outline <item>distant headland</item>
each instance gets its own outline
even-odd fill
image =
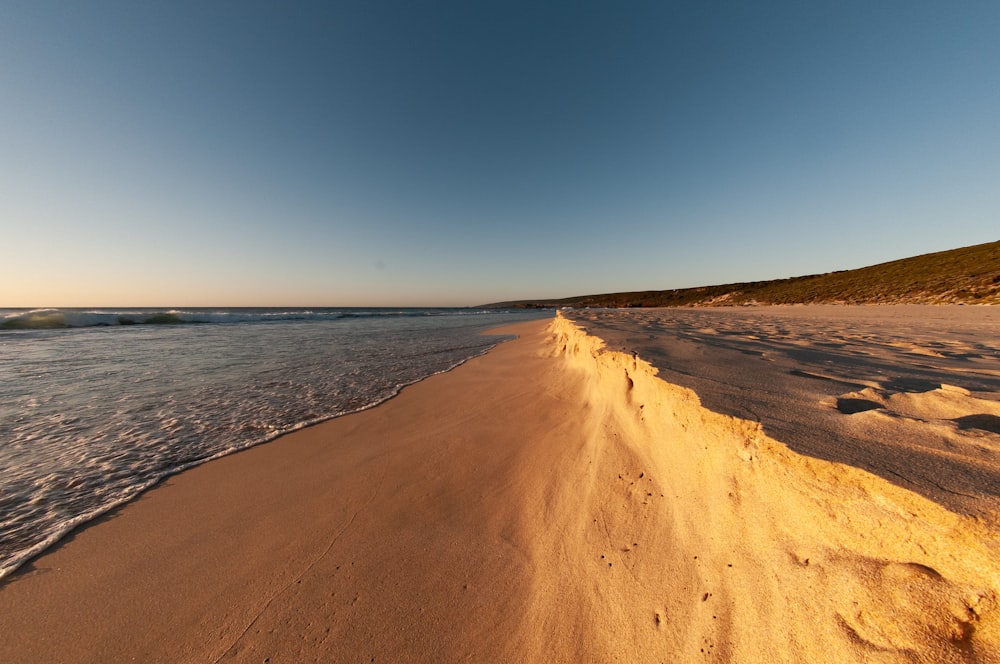
[[[656,290],[588,295],[556,299],[521,300],[488,304],[483,307],[512,308],[588,307],[624,308],[629,307],[714,306],[803,304],[1000,304],[1000,240],[990,243],[926,254],[856,269],[773,280],[666,290]]]

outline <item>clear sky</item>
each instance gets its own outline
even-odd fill
[[[470,305],[499,300],[692,286],[825,272],[1000,239],[1000,2],[949,0],[603,2],[343,2],[87,1],[6,0],[0,4],[0,306]]]

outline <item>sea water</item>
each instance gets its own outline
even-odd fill
[[[233,309],[0,310],[0,579],[80,524],[132,498],[170,474],[317,422],[371,407],[397,394],[402,387],[452,368],[494,346],[503,338],[480,334],[490,328],[546,315],[540,312],[445,309]]]

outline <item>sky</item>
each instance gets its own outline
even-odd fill
[[[963,0],[555,2],[419,2],[88,1],[0,1],[0,307],[86,306],[464,306],[504,300],[685,287],[786,277],[851,268],[1000,239],[1000,2]]]

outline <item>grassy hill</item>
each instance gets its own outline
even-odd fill
[[[590,295],[548,300],[528,300],[491,304],[486,307],[615,307],[718,306],[814,303],[861,304],[917,303],[932,304],[1000,304],[1000,241],[928,254],[857,269],[783,279],[668,290],[658,290]]]

